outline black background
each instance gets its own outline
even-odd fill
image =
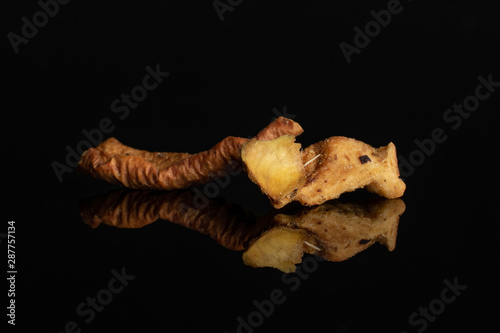
[[[498,250],[496,202],[498,175],[497,127],[499,91],[494,92],[455,130],[442,119],[445,111],[474,93],[480,75],[500,82],[498,39],[498,6],[495,1],[402,1],[403,10],[348,63],[338,45],[342,42],[353,44],[355,30],[373,19],[369,11],[386,9],[388,1],[260,2],[243,1],[224,13],[221,21],[211,1],[162,4],[152,1],[111,1],[92,3],[73,1],[59,7],[59,12],[15,53],[6,35],[11,32],[21,35],[22,17],[31,18],[40,8],[36,1],[17,2],[1,10],[2,174],[2,233],[7,232],[7,221],[16,220],[16,330],[33,329],[44,332],[62,332],[67,322],[75,321],[83,332],[236,332],[238,315],[245,318],[256,308],[251,302],[266,300],[273,289],[281,289],[286,299],[254,332],[308,331],[347,332],[415,332],[423,326],[411,326],[408,316],[441,296],[445,279],[468,286],[466,290],[425,328],[425,332],[492,332],[498,329],[498,278],[493,274]],[[408,188],[403,198],[408,209],[401,218],[396,249],[391,253],[378,244],[343,263],[323,262],[294,292],[282,279],[283,273],[273,269],[253,269],[242,264],[241,253],[227,250],[206,236],[162,220],[141,229],[125,230],[102,226],[93,230],[84,224],[78,213],[77,201],[119,188],[73,172],[64,174],[60,183],[51,165],[55,161],[65,164],[67,144],[75,150],[85,131],[97,128],[102,118],[110,118],[115,128],[110,134],[128,145],[146,150],[198,152],[207,149],[228,135],[249,137],[268,124],[278,113],[291,116],[306,130],[297,140],[305,146],[334,135],[350,136],[378,147],[394,141],[399,155],[408,158],[416,148],[414,140],[428,139],[435,128],[443,128],[448,138],[405,179]],[[75,311],[78,305],[108,286],[113,271],[124,269],[135,278],[88,325]],[[146,65],[171,74],[122,120],[112,111],[110,103],[143,82]],[[219,195],[261,215],[271,210],[271,206],[244,174],[240,174]],[[6,253],[6,240],[2,239],[2,253]],[[3,296],[3,312],[9,301]]]

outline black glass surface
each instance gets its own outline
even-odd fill
[[[495,45],[498,35],[498,5],[493,1],[470,2],[380,1],[343,1],[332,3],[259,3],[243,1],[217,1],[201,3],[106,2],[97,4],[46,0],[11,4],[1,12],[3,37],[0,68],[3,117],[1,211],[2,323],[8,331],[79,332],[411,332],[498,332],[497,241],[498,124],[496,120],[500,90],[499,53]],[[397,148],[401,175],[407,186],[394,251],[378,243],[342,262],[327,261],[306,253],[294,274],[271,268],[253,268],[242,263],[243,250],[261,229],[252,227],[277,213],[244,171],[208,188],[203,185],[178,192],[132,194],[130,205],[146,202],[152,215],[147,221],[144,211],[130,209],[142,224],[128,229],[94,221],[106,208],[106,197],[131,195],[125,188],[93,179],[74,170],[82,151],[112,136],[127,145],[148,151],[197,152],[208,149],[227,136],[252,137],[277,116],[290,117],[305,129],[296,140],[304,147],[332,136],[348,136],[378,147],[393,142]],[[216,219],[190,227],[159,215],[153,203],[186,194],[200,194],[236,216],[229,230],[249,229],[228,246]],[[350,203],[377,198],[362,189],[341,196],[337,202]],[[300,212],[300,204],[283,208]]]

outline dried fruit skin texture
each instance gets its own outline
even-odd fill
[[[376,148],[357,140],[339,136],[335,136],[305,148],[301,157],[304,164],[320,153],[319,157],[305,167],[307,178],[306,184],[299,189],[294,199],[308,206],[320,204],[328,200],[335,199],[345,192],[349,192],[362,187],[381,196],[391,199],[402,196],[406,187],[404,183],[399,177],[396,149],[393,142],[384,147]]]
[[[226,171],[227,167],[239,162],[241,146],[250,139],[235,137],[227,137],[210,149],[197,154],[179,153],[163,153],[159,152],[153,153],[128,147],[113,138],[108,139],[95,148],[91,148],[83,153],[81,160],[78,166],[78,170],[99,179],[116,184],[120,184],[133,189],[145,189],[166,190],[183,189],[191,186],[205,183],[219,176]],[[283,117],[279,117],[257,134],[256,138],[260,140],[270,140],[285,134],[298,135],[304,131],[297,123]]]

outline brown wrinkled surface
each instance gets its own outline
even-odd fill
[[[91,148],[83,153],[77,170],[91,176],[115,184],[120,184],[133,189],[145,189],[166,190],[183,189],[191,186],[205,183],[217,177],[226,172],[230,172],[239,167],[241,146],[249,139],[229,136],[208,150],[197,154],[160,152],[151,152],[135,149],[122,144],[117,140],[113,138],[108,139],[95,148]],[[286,134],[297,136],[303,132],[299,124],[287,118],[279,117],[257,134],[256,139],[261,140],[270,140]]]
[[[204,234],[208,235],[221,245],[231,250],[240,251],[245,248],[249,240],[259,235],[269,224],[264,220],[259,220],[253,215],[234,205],[227,202],[214,200],[198,201],[195,193],[188,191],[173,191],[169,192],[159,191],[148,191],[120,190],[106,195],[84,200],[79,203],[79,210],[84,222],[93,228],[98,227],[101,223],[119,228],[141,228],[160,219],[167,220]]]
[[[365,188],[369,191],[390,199],[401,197],[405,191],[406,185],[399,177],[399,172],[395,145],[391,143],[383,147],[375,148],[361,141],[345,137],[335,136],[305,148],[302,155],[302,161],[305,163],[318,155],[320,156],[305,167],[307,179],[306,184],[297,191],[296,196],[292,199],[308,206],[321,204],[326,201],[338,198],[343,193],[353,191],[359,188]]]

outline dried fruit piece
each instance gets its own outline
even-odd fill
[[[280,208],[290,201],[294,192],[304,184],[305,178],[304,167],[301,160],[300,144],[294,143],[295,139],[292,135],[284,135],[276,139],[268,141],[251,140],[242,146],[241,157],[250,179],[257,184],[266,195],[271,199],[272,203],[275,208]]]
[[[133,189],[153,189],[164,190],[181,189],[196,185],[205,183],[214,178],[218,177],[225,172],[227,167],[239,163],[241,147],[248,139],[236,137],[227,137],[209,150],[197,154],[179,153],[150,152],[134,149],[124,145],[113,138],[108,139],[95,148],[91,148],[83,153],[77,170],[99,179],[116,184],[120,184]],[[270,140],[285,134],[300,135],[303,131],[299,124],[283,117],[279,117],[256,135],[257,140]]]
[[[360,141],[344,137],[335,136],[307,147],[299,154],[298,143],[291,147],[291,138],[280,138],[266,142],[249,142],[243,145],[242,152],[242,158],[250,179],[260,186],[262,190],[269,198],[274,208],[280,208],[292,201],[298,201],[302,204],[309,206],[321,204],[329,200],[338,198],[342,193],[365,187],[370,191],[387,198],[396,198],[403,195],[405,188],[404,182],[400,179],[395,146],[391,143],[387,146],[376,149]]]
[[[307,178],[306,184],[299,189],[294,199],[308,206],[317,205],[329,200],[338,198],[342,193],[353,191],[359,188],[364,188],[379,195],[390,199],[402,196],[406,187],[405,183],[400,179],[395,145],[391,143],[384,147],[376,148],[357,140],[339,136],[335,136],[305,148],[302,155],[303,164],[319,155],[320,156],[305,167]],[[364,163],[360,160],[359,156],[365,156]],[[369,158],[370,162],[366,162]]]

